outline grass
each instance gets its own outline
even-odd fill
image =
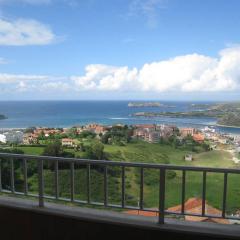
[[[17,149],[22,150],[25,154],[34,155],[41,155],[43,153],[44,147],[37,147],[33,146],[35,147],[29,146],[19,146],[21,147],[17,147]]]
[[[217,150],[206,152],[193,154],[194,162],[185,162],[184,155],[190,152],[180,149],[176,149],[170,146],[155,144],[151,144],[144,142],[130,143],[127,146],[105,145],[105,151],[109,159],[116,161],[157,163],[168,163],[178,165],[202,166],[213,167],[233,168],[238,166],[231,160],[231,154],[223,150]],[[150,170],[145,170],[144,181],[144,207],[148,207],[153,208],[158,207],[159,189],[159,171],[152,169]],[[208,203],[217,208],[221,209],[222,204],[223,174],[217,173],[207,173],[207,190],[206,195]],[[139,182],[139,169],[126,168],[126,203],[130,205],[137,206],[139,201],[139,195],[140,191]],[[166,183],[166,207],[177,205],[181,203],[181,192],[182,172],[177,170],[174,178],[167,178]],[[231,213],[240,208],[240,176],[235,174],[229,174],[228,185],[227,211]],[[109,191],[109,203],[120,204],[121,188],[120,167],[110,170],[108,185]],[[193,197],[201,197],[202,191],[202,173],[188,171],[186,175],[186,199]],[[100,169],[95,169],[91,171],[91,196],[93,201],[98,201],[103,202],[103,171]],[[77,199],[86,200],[86,169],[79,166],[75,172],[75,191]],[[61,197],[70,197],[70,170],[59,170],[60,192]],[[54,183],[54,177],[53,172],[49,169],[44,169],[46,194],[53,195]],[[43,147],[18,147],[28,154],[41,154],[43,151]],[[37,181],[34,174],[30,179],[31,191],[37,191]],[[83,156],[83,152],[76,152],[72,149],[67,150],[73,152],[79,157]]]

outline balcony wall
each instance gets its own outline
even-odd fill
[[[79,239],[83,240],[88,239],[153,239],[175,239],[182,240],[199,239],[203,240],[212,239],[239,239],[240,233],[240,226],[233,225],[229,226],[201,223],[190,223],[172,220],[166,220],[166,224],[162,225],[158,225],[155,218],[147,218],[139,216],[130,216],[120,213],[115,212],[62,205],[47,203],[44,208],[37,207],[37,203],[33,201],[0,196],[0,240],[15,239],[35,240],[50,239]]]

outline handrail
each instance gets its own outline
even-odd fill
[[[226,214],[228,182],[228,174],[240,174],[240,169],[235,169],[206,167],[186,166],[161,164],[130,162],[120,162],[104,160],[96,160],[73,158],[69,158],[46,156],[26,155],[22,154],[0,153],[0,192],[39,197],[39,207],[44,207],[44,199],[54,199],[60,201],[68,201],[78,203],[90,204],[98,206],[125,209],[134,209],[144,211],[148,211],[150,210],[144,207],[144,169],[155,169],[159,170],[159,209],[154,211],[158,213],[158,223],[162,224],[164,223],[165,215],[169,214],[173,215],[205,217],[240,220],[240,218],[235,216],[230,216]],[[223,182],[222,209],[222,214],[219,216],[212,216],[207,213],[206,209],[206,189],[207,173],[221,173],[224,175]],[[202,210],[200,214],[185,212],[185,200],[186,172],[191,171],[202,172]],[[165,188],[166,182],[166,171],[173,170],[182,172],[181,208],[181,212],[172,212],[168,210],[165,210],[166,192]],[[140,168],[139,185],[139,207],[127,206],[125,197],[126,191],[126,168]],[[121,182],[121,205],[113,205],[108,202],[108,167],[115,166],[121,167],[121,172],[120,176]],[[104,185],[103,190],[104,201],[102,203],[92,202],[91,199],[91,166],[98,165],[103,166],[103,181]],[[82,165],[86,165],[87,197],[87,201],[77,200],[74,198],[75,193],[74,191],[75,179],[74,175],[75,171],[75,167],[77,164]],[[70,178],[70,198],[61,198],[59,195],[59,162],[69,162]],[[54,196],[48,196],[44,195],[44,161],[52,161],[54,164]],[[28,160],[33,160],[37,161],[38,185],[38,194],[32,194],[28,192],[28,187],[27,164]],[[14,161],[23,161],[23,192],[16,192],[15,189]],[[1,164],[2,160],[10,160],[10,189],[4,189],[2,185],[2,173]]]
[[[10,157],[16,159],[27,159],[32,160],[32,159],[36,160],[61,161],[66,162],[70,161],[79,163],[84,165],[89,163],[95,165],[101,165],[118,166],[133,167],[154,168],[158,169],[163,168],[167,170],[178,170],[199,171],[203,171],[221,173],[240,173],[240,168],[216,168],[210,167],[188,166],[183,165],[161,164],[145,163],[133,162],[123,162],[104,160],[96,160],[88,159],[72,158],[58,157],[48,156],[28,155],[22,154],[0,153],[0,158],[3,157]]]

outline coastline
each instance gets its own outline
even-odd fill
[[[226,125],[219,124],[215,124],[215,126],[221,127],[232,128],[236,128],[240,129],[240,126]]]

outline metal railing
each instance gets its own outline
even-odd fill
[[[118,162],[102,160],[95,160],[42,156],[2,153],[0,154],[0,192],[16,194],[34,197],[37,197],[39,202],[39,207],[44,207],[44,199],[51,199],[67,201],[71,202],[101,206],[105,207],[136,210],[157,212],[158,219],[158,223],[163,224],[166,215],[194,216],[201,217],[216,218],[240,220],[240,217],[231,216],[226,214],[227,195],[228,185],[228,174],[240,174],[240,169],[211,168],[207,167],[201,167],[183,166],[160,164],[141,163],[129,162]],[[210,215],[206,213],[206,189],[207,173],[221,173],[224,175],[223,184],[222,207],[222,215]],[[202,173],[202,210],[200,214],[196,214],[185,211],[186,181],[186,172],[190,171],[198,172]],[[165,187],[166,183],[166,174],[167,170],[182,171],[181,192],[181,212],[176,212],[170,211],[165,209],[166,193]],[[144,171],[147,169],[154,169],[159,171],[159,205],[158,210],[148,209],[144,207]],[[128,206],[126,203],[126,168],[140,168],[139,185],[139,202],[138,206]],[[120,176],[121,180],[121,204],[110,204],[108,201],[108,167],[121,167],[121,172]],[[92,166],[102,166],[104,170],[102,173],[103,175],[103,183],[104,199],[103,203],[91,201],[91,170]],[[76,200],[74,196],[75,194],[74,190],[75,180],[74,174],[75,172],[75,164],[86,165],[86,177],[87,201]],[[59,195],[59,162],[67,163],[66,162],[70,164],[70,198],[61,198]],[[54,196],[46,196],[44,193],[44,161],[50,161],[54,163]],[[37,161],[38,189],[38,194],[29,193],[28,188],[28,161],[32,160]],[[23,191],[19,192],[15,191],[15,170],[14,165],[15,161],[22,161],[23,170]],[[2,185],[2,179],[1,158],[10,162],[10,189],[4,189]]]

